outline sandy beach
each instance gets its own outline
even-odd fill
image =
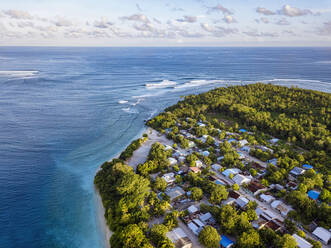
[[[133,155],[126,163],[132,167],[135,170],[138,164],[145,162],[151,147],[155,142],[159,142],[163,144],[172,146],[173,142],[165,137],[167,136],[161,134],[155,130],[151,128],[147,128],[144,133],[148,133],[148,140],[141,145],[136,151],[134,151]],[[95,187],[97,210],[98,220],[102,229],[104,233],[105,239],[105,247],[110,248],[110,244],[109,241],[112,233],[109,229],[108,225],[107,225],[105,217],[104,218],[105,211],[99,191]],[[108,161],[110,161],[114,158],[119,158],[120,153],[115,156]]]
[[[103,230],[105,243],[104,247],[109,248],[110,248],[110,244],[109,241],[111,237],[112,233],[107,225],[105,217],[104,218],[105,210],[102,201],[101,197],[97,188],[95,187],[94,186],[95,190],[96,199],[97,209],[97,215],[98,221],[100,225],[100,228]]]
[[[172,146],[174,142],[168,139],[167,139],[165,135],[161,134],[155,130],[151,128],[149,128],[144,132],[148,134],[148,140],[141,145],[135,152],[134,150],[133,156],[125,162],[132,167],[135,170],[138,164],[143,163],[145,162],[151,147],[155,142],[159,142],[163,144],[164,145],[168,145]]]

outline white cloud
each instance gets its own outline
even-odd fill
[[[279,13],[289,17],[294,17],[307,15],[312,14],[314,13],[311,10],[307,9],[301,9],[293,7],[289,5],[284,5],[282,9],[279,12]]]
[[[262,7],[258,7],[256,10],[257,13],[269,16],[270,15],[275,15],[276,13],[272,11]]]
[[[248,36],[253,37],[278,37],[278,34],[273,32],[260,32],[256,30],[252,30],[248,31],[242,32]]]
[[[5,13],[3,14],[5,14],[10,17],[16,19],[28,19],[30,20],[34,18],[29,14],[29,13],[25,11],[15,10],[7,10],[3,12]]]
[[[149,23],[150,22],[148,18],[145,15],[141,14],[136,14],[129,16],[124,16],[119,18],[123,20],[136,21],[145,23]]]
[[[229,24],[234,23],[236,23],[237,22],[235,18],[234,17],[230,15],[226,15],[226,17],[225,15],[223,19],[224,21],[225,22]]]

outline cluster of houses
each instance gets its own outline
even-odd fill
[[[189,172],[200,173],[205,166],[203,162],[199,160],[195,161],[195,166],[191,167],[185,165],[186,156],[194,152],[196,152],[202,156],[208,157],[211,153],[206,149],[199,149],[193,141],[197,139],[204,143],[211,137],[214,141],[215,152],[219,152],[218,145],[226,140],[237,150],[240,159],[251,162],[252,167],[257,169],[259,173],[255,176],[250,175],[247,171],[243,171],[237,168],[223,168],[219,163],[225,158],[222,156],[217,157],[218,163],[212,164],[211,168],[216,174],[208,178],[216,184],[227,186],[235,184],[240,186],[239,191],[229,191],[229,197],[222,204],[233,204],[239,209],[244,210],[250,201],[256,201],[258,205],[256,212],[258,219],[252,223],[254,228],[259,229],[266,227],[270,228],[275,231],[284,231],[284,219],[292,209],[291,206],[276,198],[272,193],[273,190],[281,190],[286,189],[291,190],[296,189],[297,185],[296,178],[304,173],[305,171],[314,168],[306,164],[301,167],[294,167],[290,172],[290,180],[285,187],[279,184],[274,184],[267,187],[263,185],[260,181],[264,174],[268,163],[277,166],[277,158],[271,159],[264,163],[255,158],[252,161],[249,153],[252,148],[256,148],[273,153],[271,148],[264,146],[251,146],[246,139],[241,139],[240,134],[227,132],[225,140],[219,140],[216,138],[206,135],[198,138],[187,130],[180,130],[180,134],[189,140],[189,147],[186,149],[175,149],[167,145],[165,150],[173,149],[173,153],[169,160],[170,165],[180,165],[179,171],[165,174],[162,177],[168,184],[165,194],[169,196],[173,206],[179,206],[190,202],[187,192],[181,186],[176,184],[176,175],[182,175]],[[216,223],[209,212],[204,214],[199,211],[199,206],[191,205],[187,207],[187,216],[185,216],[184,221],[189,231],[197,236],[202,229],[206,225],[216,226]],[[174,243],[176,247],[190,248],[192,244],[186,232],[180,228],[176,228],[167,235]],[[330,231],[318,226],[312,235],[324,244],[329,244],[331,237]],[[310,243],[303,238],[295,234],[293,236],[297,241],[299,248],[313,247]],[[232,239],[222,234],[221,247],[230,247],[236,242]],[[310,198],[316,200],[320,192],[312,190],[307,193]],[[277,145],[279,139],[273,138],[269,141],[271,145]],[[196,124],[201,127],[205,127],[207,125],[201,121]],[[250,133],[244,129],[240,129],[239,133]],[[223,131],[216,129],[219,133]],[[166,130],[167,133],[172,130]]]

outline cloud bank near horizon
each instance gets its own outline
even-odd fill
[[[325,42],[326,44],[331,41],[331,2],[327,7],[315,6],[312,2],[310,8],[285,4],[274,7],[275,3],[271,6],[241,6],[230,4],[217,3],[208,6],[204,1],[190,0],[191,4],[173,4],[163,2],[162,11],[155,9],[155,4],[150,0],[129,3],[123,0],[123,6],[108,6],[111,14],[106,14],[102,11],[90,13],[89,9],[81,9],[76,0],[68,0],[74,7],[77,3],[77,9],[74,16],[67,13],[73,7],[68,7],[60,0],[57,6],[66,10],[60,15],[50,10],[52,6],[43,5],[44,12],[37,12],[29,9],[19,8],[19,5],[7,4],[9,8],[0,10],[0,45],[7,45],[93,45],[171,45],[182,44],[209,45],[236,44],[243,45],[256,43],[260,45],[271,43],[289,44],[293,41],[301,40],[303,45]],[[87,3],[92,0],[81,0]]]

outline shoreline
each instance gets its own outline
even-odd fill
[[[173,145],[173,142],[165,137],[165,135],[160,133],[154,129],[146,126],[134,139],[138,137],[141,137],[144,133],[148,134],[148,140],[141,145],[126,162],[130,166],[134,169],[136,168],[138,162],[144,162],[152,145],[156,142],[160,142],[160,141],[169,145]],[[94,189],[96,197],[97,210],[97,214],[98,222],[103,233],[105,241],[105,248],[111,248],[110,243],[110,239],[113,233],[109,228],[106,221],[105,216],[105,209],[103,205],[101,196],[96,186],[94,184]],[[106,161],[110,161],[115,158],[119,157],[122,151],[120,152],[108,160]],[[96,173],[101,170],[101,166],[97,169]]]
[[[100,227],[103,232],[105,243],[105,247],[107,248],[111,248],[110,243],[110,239],[112,235],[113,232],[110,230],[108,226],[104,215],[105,213],[105,209],[102,202],[101,195],[99,194],[99,190],[94,186],[95,195],[96,195],[97,214],[98,224],[99,222]]]

